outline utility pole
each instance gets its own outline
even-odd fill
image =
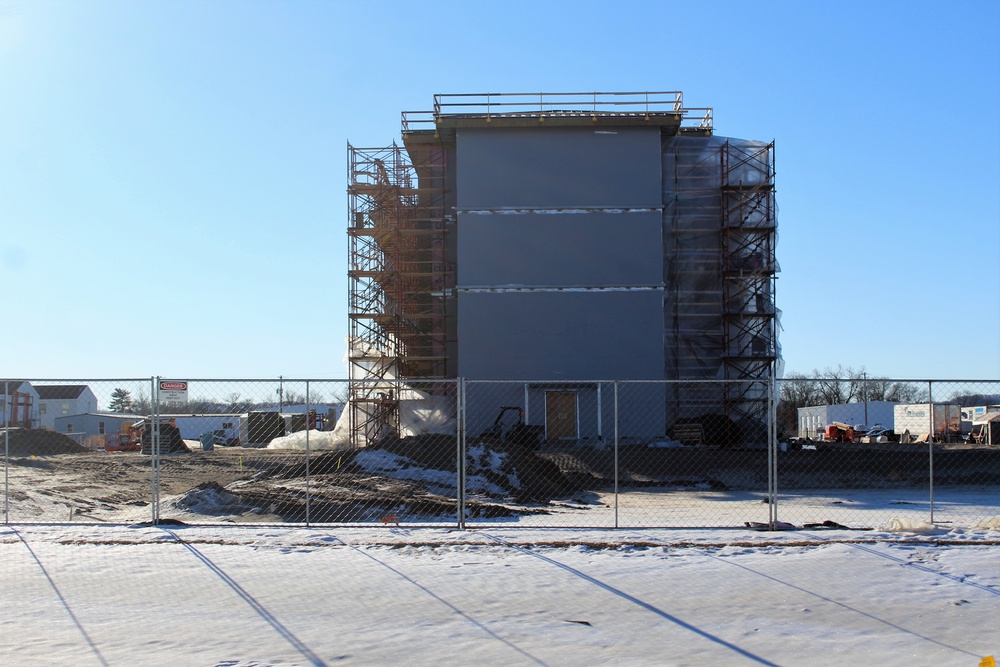
[[[865,426],[869,427],[870,425],[868,421],[868,393],[867,376],[866,372],[863,372],[863,382],[862,389],[864,397],[864,416]]]

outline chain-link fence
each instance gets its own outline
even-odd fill
[[[5,523],[137,522],[451,525],[461,527],[491,524],[561,527],[739,527],[783,522],[807,526],[873,528],[893,520],[969,526],[1000,513],[1000,381],[894,381],[868,378],[722,382],[588,381],[571,382],[342,380],[169,380],[154,377],[141,379],[68,380],[1,380]]]

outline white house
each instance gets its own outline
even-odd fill
[[[97,412],[97,398],[88,385],[38,385],[36,388],[39,400],[40,427],[55,430],[55,418]]]

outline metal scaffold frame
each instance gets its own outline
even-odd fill
[[[776,215],[774,176],[774,142],[761,146],[736,145],[727,141],[720,150],[722,182],[723,320],[725,380],[746,380],[726,385],[726,413],[736,421],[746,418],[762,423],[768,421],[769,399],[767,380],[772,376],[777,357],[777,312],[775,304],[776,261],[775,257]]]
[[[349,417],[352,443],[359,445],[376,440],[387,431],[398,432],[400,397],[405,379],[445,378],[447,371],[447,298],[454,283],[454,270],[447,257],[446,226],[444,211],[444,165],[433,163],[444,159],[442,151],[416,151],[422,160],[415,162],[409,153],[394,143],[391,147],[368,149],[349,146],[349,295],[350,335],[348,353],[351,388]]]

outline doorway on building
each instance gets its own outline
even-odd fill
[[[578,394],[574,391],[545,391],[546,440],[573,439],[578,439]]]

